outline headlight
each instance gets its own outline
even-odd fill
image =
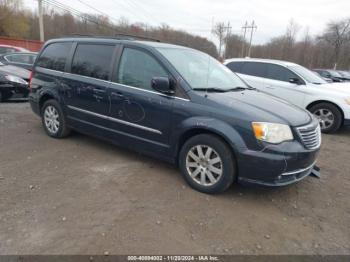
[[[282,142],[287,141],[293,140],[294,137],[290,128],[288,125],[274,123],[258,122],[252,122],[252,125],[253,129],[256,139],[270,143],[277,144]]]
[[[8,81],[21,84],[28,84],[26,81],[19,77],[11,75],[6,75],[5,77]]]
[[[345,101],[349,106],[350,104],[350,97],[346,97],[345,100]]]

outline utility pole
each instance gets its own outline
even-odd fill
[[[246,34],[248,27],[248,22],[246,21],[244,26],[242,28],[244,33],[243,34],[242,50],[243,51],[241,53],[243,58],[245,55],[245,46]]]
[[[258,28],[257,27],[254,21],[253,19],[251,26],[250,25],[251,31],[249,46],[248,53],[248,57],[250,57],[251,53],[251,47],[253,35],[254,30]]]
[[[38,7],[39,23],[40,39],[40,41],[44,42],[44,31],[43,16],[43,12],[42,1],[44,0],[38,0]]]

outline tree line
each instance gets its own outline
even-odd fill
[[[302,27],[292,20],[289,22],[284,35],[273,38],[268,42],[264,44],[252,46],[251,57],[260,58],[277,59],[291,61],[302,65],[309,68],[333,68],[346,70],[350,70],[350,18],[336,21],[332,21],[327,24],[324,32],[316,36],[312,36],[307,27],[302,30]],[[245,57],[248,44],[241,36],[229,34],[225,39],[226,46],[224,55],[226,58],[235,57]]]
[[[77,34],[82,35],[93,35],[114,36],[122,34],[138,35],[161,40],[161,41],[185,46],[197,49],[207,53],[219,59],[238,57],[243,57],[247,56],[248,42],[241,36],[218,30],[218,25],[214,26],[213,32],[219,39],[225,47],[220,56],[216,44],[204,37],[194,35],[184,31],[174,29],[165,24],[158,26],[152,26],[142,23],[130,23],[126,18],[121,18],[116,22],[103,15],[91,14],[73,12],[52,6],[46,5],[44,12],[45,40],[53,38]],[[336,21],[332,21],[327,24],[324,32],[316,36],[312,36],[307,27],[303,28],[292,19],[288,25],[284,34],[273,38],[265,44],[253,45],[251,49],[251,57],[287,60],[303,65],[309,68],[334,68],[350,70],[350,18]],[[23,8],[21,0],[0,0],[0,36],[28,39],[39,39],[38,17],[37,13]]]
[[[217,49],[214,43],[206,38],[199,36],[193,35],[184,31],[176,30],[165,24],[155,27],[142,23],[130,23],[126,18],[120,18],[118,22],[113,22],[106,16],[102,15],[79,13],[73,13],[54,7],[46,6],[44,10],[44,16],[43,16],[45,40],[64,36],[81,35],[115,36],[127,34],[157,39],[161,41],[185,46],[197,49],[207,53],[215,57],[218,57]],[[20,0],[0,0],[0,36],[28,39],[39,39],[38,14],[29,10],[24,9]]]

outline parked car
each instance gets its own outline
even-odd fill
[[[343,80],[346,81],[350,81],[350,72],[339,70],[336,71],[341,75]]]
[[[311,71],[297,64],[284,61],[261,59],[229,59],[224,62],[232,71],[238,73],[239,76],[251,86],[256,88],[264,92],[283,99],[308,110],[319,119],[322,131],[326,133],[336,132],[342,125],[350,125],[350,83],[328,83]]]
[[[0,64],[11,65],[13,65],[24,68],[28,70],[31,70],[32,68],[37,55],[37,53],[31,52],[15,52],[17,53],[12,53],[8,54],[0,55]]]
[[[334,82],[343,82],[343,78],[342,75],[337,72],[338,71],[327,69],[313,69],[314,72],[318,73],[321,77],[330,79]]]
[[[30,51],[24,48],[15,46],[7,45],[0,44],[0,54],[4,54],[16,52],[28,52]]]
[[[61,138],[67,136],[72,129],[107,140],[113,143],[177,164],[189,185],[202,192],[213,193],[224,191],[236,180],[249,183],[277,186],[293,183],[309,175],[313,170],[321,142],[319,123],[310,113],[287,102],[272,97],[249,87],[227,68],[207,54],[185,47],[155,42],[99,38],[63,38],[49,41],[45,44],[36,61],[32,73],[29,101],[34,112],[40,116],[46,133],[53,138]]]
[[[29,91],[28,82],[24,79],[29,79],[29,74],[27,74],[21,71],[25,69],[17,68],[13,68],[13,66],[0,66],[0,102],[3,102],[13,97],[13,96],[22,97],[27,97],[29,93]]]

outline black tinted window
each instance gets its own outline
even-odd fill
[[[267,78],[282,81],[289,82],[290,78],[298,78],[299,80],[299,77],[293,73],[293,72],[288,69],[281,66],[272,64],[268,64],[267,67],[268,69]]]
[[[266,77],[266,71],[267,73],[266,65],[265,63],[253,62],[245,62],[243,66],[242,65],[241,73],[253,76],[262,77]]]
[[[66,42],[64,43],[53,43],[46,47],[40,56],[37,64],[38,66],[54,70],[63,71],[64,71],[66,60],[69,54],[70,48],[71,50],[72,43]]]
[[[72,73],[78,74],[82,75],[96,78],[104,80],[108,80],[109,75],[110,71],[112,57],[115,46],[109,45],[79,44],[75,52],[73,60],[71,69]]]
[[[241,73],[242,71],[242,69],[244,62],[230,62],[232,63],[228,63],[227,66],[230,70],[237,73]]]
[[[129,48],[125,48],[122,55],[119,67],[119,70],[117,78],[117,82],[123,84],[141,88],[151,90],[151,79],[154,77],[167,77],[168,75],[164,69],[157,61],[157,60],[150,55],[142,51],[134,49]]]

